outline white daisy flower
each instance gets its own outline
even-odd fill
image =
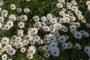
[[[4,3],[3,0],[0,0],[0,5],[1,7]]]
[[[8,57],[7,54],[3,54],[1,57],[2,60],[7,60]]]
[[[66,26],[62,26],[62,28],[60,28],[61,31],[66,32],[68,31],[68,28]]]
[[[9,44],[10,40],[9,38],[5,37],[4,37],[1,39],[1,43],[4,44]]]
[[[14,26],[12,25],[14,25],[12,21],[9,21],[5,24],[10,27],[10,28]]]
[[[50,27],[48,26],[42,26],[42,29],[47,32],[50,31]]]
[[[88,10],[90,11],[90,6],[88,6]]]
[[[88,1],[87,0],[86,5],[90,6],[90,1]]]
[[[36,22],[34,26],[38,28],[38,29],[42,27],[42,26],[41,22]]]
[[[16,5],[15,4],[11,4],[10,7],[11,10],[15,10],[16,9]]]
[[[84,51],[85,52],[89,55],[87,56],[90,56],[90,47],[89,46],[85,46]]]
[[[27,21],[28,19],[27,15],[21,15],[22,22],[23,21]]]
[[[27,13],[31,12],[30,11],[30,9],[28,8],[24,8],[24,12]]]
[[[53,56],[58,57],[60,55],[60,51],[55,49],[54,48],[51,52],[50,50],[50,54]]]
[[[2,18],[3,17],[7,17],[8,13],[8,11],[6,10],[2,10],[1,13]]]
[[[55,5],[59,8],[63,8],[63,4],[61,3],[57,3],[57,5]]]
[[[38,33],[38,29],[36,28],[31,28],[28,30],[28,34],[35,35]]]
[[[47,19],[52,19],[53,17],[53,15],[51,14],[47,14]]]
[[[51,22],[49,23],[55,24],[53,23],[57,23],[57,19],[55,18],[53,18],[49,20]]]
[[[54,29],[58,29],[62,28],[62,24],[58,23],[55,23],[53,26]]]
[[[77,2],[74,0],[70,2],[73,4],[71,5],[77,5]]]
[[[50,57],[50,53],[46,52],[44,53],[44,57],[49,58]]]
[[[23,34],[24,32],[22,29],[17,31],[17,35],[21,37],[25,34]]]
[[[82,37],[82,33],[78,32],[76,32],[75,31],[74,36],[76,39],[81,39]]]
[[[30,60],[33,59],[33,55],[31,54],[27,54],[27,58]]]
[[[16,21],[16,15],[12,14],[10,14],[8,18],[8,19],[12,21]]]
[[[33,16],[33,20],[36,22],[40,20],[39,16]]]
[[[64,16],[65,15],[65,11],[61,11],[60,10],[59,15]]]
[[[23,46],[20,50],[21,53],[24,53],[26,50],[25,46],[24,48]]]
[[[18,12],[22,12],[22,9],[21,8],[17,8],[16,11]]]
[[[44,15],[42,18],[41,16],[41,21],[45,22],[47,19]]]
[[[33,40],[33,36],[27,35],[23,38],[26,40],[31,41]]]
[[[28,53],[30,53],[34,54],[36,51],[36,50],[35,46],[29,46]]]
[[[3,23],[4,21],[4,17],[1,17],[0,15],[0,22]]]
[[[65,36],[60,36],[58,39],[60,43],[65,43],[67,39],[66,38]]]
[[[11,56],[15,54],[16,53],[15,49],[11,49],[6,51],[8,55],[9,54]]]
[[[25,27],[25,23],[21,21],[18,23],[19,28],[24,28]]]

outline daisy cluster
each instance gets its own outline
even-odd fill
[[[57,56],[59,56],[61,52],[60,48],[62,47],[62,49],[72,49],[74,44],[69,41],[70,40],[70,36],[66,34],[61,34],[61,32],[66,33],[71,33],[74,37],[75,38],[80,40],[81,39],[85,38],[89,38],[89,33],[87,31],[83,30],[78,31],[78,27],[79,29],[81,25],[82,22],[82,24],[86,24],[86,26],[90,28],[90,24],[86,22],[85,18],[82,13],[79,9],[78,4],[75,0],[73,0],[70,2],[65,2],[65,0],[58,0],[58,4],[57,2],[56,7],[57,7],[59,11],[59,15],[58,17],[51,13],[49,13],[45,16],[40,16],[36,15],[32,17],[32,19],[34,22],[33,26],[30,26],[27,30],[27,32],[24,31],[25,26],[25,22],[28,20],[30,20],[28,15],[26,15],[30,13],[28,12],[32,12],[31,11],[28,7],[23,9],[19,7],[19,9],[15,4],[11,4],[10,7],[10,9],[19,13],[23,12],[26,13],[26,14],[19,15],[17,14],[9,14],[9,11],[5,9],[2,8],[2,7],[4,4],[3,0],[0,0],[0,29],[6,31],[4,30],[9,30],[13,27],[15,22],[18,21],[18,27],[17,34],[10,37],[11,38],[4,36],[0,41],[0,55],[2,60],[13,60],[8,57],[11,56],[15,55],[18,50],[20,50],[21,53],[26,53],[27,51],[27,55],[26,55],[28,59],[33,59],[33,55],[35,54],[37,50],[44,51],[44,57],[49,58],[51,56],[59,57]],[[90,55],[90,47],[88,46],[87,45],[84,49],[84,50],[88,55],[89,57]],[[42,39],[40,34],[39,36],[39,31],[41,30],[44,31],[46,34]],[[75,45],[77,49],[82,49],[82,46],[77,42]],[[90,4],[87,0],[87,2],[88,8]],[[30,0],[25,0],[28,2],[30,2]],[[36,45],[38,45],[38,49],[37,47]],[[5,21],[6,19],[7,21],[7,22]],[[58,46],[61,45],[61,47]]]

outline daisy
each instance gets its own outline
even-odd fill
[[[30,11],[30,9],[28,8],[24,8],[24,12],[27,13],[31,12]]]
[[[50,27],[48,26],[42,26],[42,29],[47,32],[50,31]]]
[[[2,10],[1,13],[2,18],[3,17],[7,17],[8,13],[8,11],[6,10]]]
[[[11,56],[15,54],[16,53],[15,49],[11,49],[6,51],[8,55],[9,54]]]
[[[90,11],[90,6],[88,6],[88,10]]]
[[[58,29],[62,28],[62,24],[58,23],[55,23],[53,26],[54,29]]]
[[[42,26],[41,22],[36,22],[34,26],[38,28],[38,29],[42,27]]]
[[[86,5],[89,5],[90,7],[90,1],[88,1],[87,0]]]
[[[59,14],[60,16],[64,16],[65,15],[65,11],[60,11]]]
[[[41,19],[41,21],[45,22],[47,19],[45,16],[42,16]]]
[[[33,55],[36,51],[36,50],[35,46],[29,46],[28,53],[33,53]]]
[[[35,15],[37,16],[33,16],[33,20],[36,22],[40,20],[39,16]]]
[[[74,5],[77,5],[77,2],[74,0],[70,2],[72,3],[70,4]]]
[[[38,36],[34,36],[33,38],[36,42],[40,41],[41,38],[37,35]]]
[[[49,58],[50,57],[50,53],[46,52],[45,54],[44,52],[44,57]]]
[[[25,46],[24,48],[23,46],[20,50],[21,53],[24,53],[26,50]]]
[[[4,44],[9,44],[9,41],[10,39],[6,37],[4,37],[1,39],[1,43]]]
[[[61,3],[57,3],[57,5],[55,5],[59,8],[63,8],[63,4]]]
[[[38,29],[36,28],[29,28],[28,30],[28,34],[35,35],[38,33]]]
[[[72,6],[72,9],[71,10],[76,12],[76,10],[78,12],[78,7],[76,6]],[[77,14],[77,13],[76,13],[76,14]]]
[[[84,53],[85,51],[88,55],[89,57],[90,55],[90,47],[88,46],[87,45],[84,49]]]
[[[57,43],[53,42],[52,42],[48,45],[51,47],[57,47]]]
[[[16,21],[16,15],[12,14],[10,14],[8,18],[8,19],[12,21]]]
[[[80,32],[76,32],[75,31],[74,36],[76,39],[81,39],[82,38],[82,34]]]
[[[66,44],[68,45],[68,49],[71,49],[72,47],[72,43],[68,42]]]
[[[21,37],[25,34],[23,34],[24,32],[22,29],[17,31],[17,35]]]
[[[24,45],[22,46],[26,46],[31,42],[27,40],[23,40],[22,44]]]
[[[47,14],[47,19],[52,19],[53,17],[53,15],[51,14]]]
[[[27,21],[28,19],[27,15],[21,15],[21,20],[23,21]]]
[[[38,44],[40,45],[44,44],[44,42],[41,38],[39,42],[38,40]]]
[[[20,28],[24,28],[25,27],[25,23],[21,21],[18,23],[18,27]]]
[[[11,27],[9,28],[13,27],[13,22],[11,21],[7,21],[6,26]]]
[[[33,40],[33,36],[27,35],[23,38],[26,40],[31,41]]]
[[[65,40],[67,40],[65,36],[60,36],[58,39],[60,43],[63,43],[67,41]]]
[[[16,9],[16,5],[15,4],[11,4],[10,7],[11,10],[15,10]]]
[[[64,43],[62,45],[63,49],[68,49],[68,44]]]
[[[7,54],[3,54],[1,57],[2,60],[7,60],[8,57]]]
[[[85,31],[83,31],[83,36],[88,38],[89,37],[89,33]]]
[[[56,18],[52,18],[51,20],[50,18],[50,23],[55,24],[53,23],[57,23],[57,19]]]
[[[78,19],[80,20],[84,19],[84,16],[80,15],[78,15]]]
[[[16,11],[18,12],[22,12],[22,8],[17,8]]]
[[[1,7],[4,3],[2,0],[0,0],[0,5]]]
[[[54,48],[51,52],[50,50],[50,54],[53,56],[58,57],[60,55],[60,51],[55,49]]]
[[[29,54],[27,54],[27,58],[30,60],[33,59],[33,55]]]
[[[68,28],[66,26],[62,26],[62,28],[60,28],[61,31],[66,32],[68,31]]]

